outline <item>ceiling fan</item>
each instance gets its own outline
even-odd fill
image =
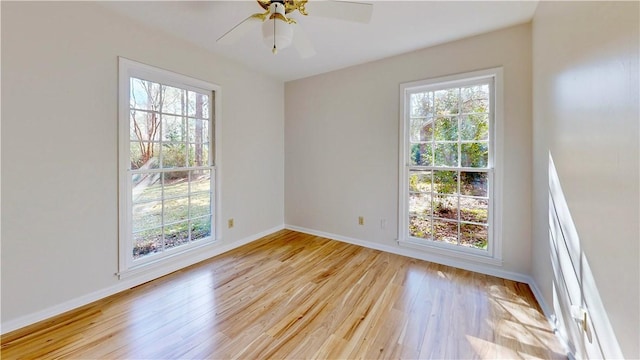
[[[326,1],[290,0],[256,0],[259,5],[265,12],[251,15],[216,40],[218,44],[232,44],[236,42],[258,25],[262,24],[263,41],[272,49],[273,54],[293,44],[302,58],[307,58],[315,55],[315,49],[306,35],[289,14],[297,10],[300,14],[334,18],[353,22],[366,23],[370,21],[373,8],[373,4],[353,2],[324,0]]]

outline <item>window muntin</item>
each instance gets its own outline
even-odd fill
[[[404,135],[402,181],[401,240],[432,246],[491,256],[492,236],[494,171],[495,91],[495,75],[489,74],[479,77],[475,76],[464,79],[463,75],[454,80],[419,82],[403,86],[403,96],[405,107],[403,122]]]
[[[214,150],[214,106],[217,87],[187,77],[121,59],[121,105],[120,160],[121,186],[120,273],[178,254],[211,242],[215,240],[214,221],[216,172]]]

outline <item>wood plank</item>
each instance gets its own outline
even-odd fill
[[[283,230],[188,268],[61,315],[2,336],[0,356],[4,359],[33,358],[182,358],[386,358],[493,358],[497,357],[566,358],[560,346],[527,285],[287,230]]]

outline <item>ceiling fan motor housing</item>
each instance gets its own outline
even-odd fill
[[[278,3],[284,6],[285,14],[287,14],[293,11],[297,10],[303,15],[308,15],[305,8],[306,4],[309,0],[257,0],[258,4],[265,10],[269,10],[273,3]]]

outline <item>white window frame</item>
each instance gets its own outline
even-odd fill
[[[220,152],[221,148],[220,133],[221,123],[219,114],[221,102],[221,87],[217,85],[124,58],[118,57],[119,65],[118,133],[119,155],[118,159],[119,185],[119,251],[118,275],[120,279],[151,271],[159,273],[165,270],[175,270],[176,264],[184,264],[186,258],[197,253],[204,247],[210,246],[218,239],[220,226],[219,214],[220,210]],[[194,243],[179,246],[159,253],[134,260],[133,255],[132,222],[132,191],[130,161],[130,81],[132,77],[202,93],[212,93],[213,101],[209,101],[209,110],[210,118],[213,123],[210,127],[210,141],[214,145],[209,147],[211,192],[212,196],[211,201],[211,235]]]
[[[400,84],[400,99],[401,109],[400,113],[399,166],[399,200],[398,223],[398,243],[402,246],[459,259],[465,261],[502,266],[502,192],[503,176],[502,172],[503,154],[503,72],[502,67],[494,68],[405,83]],[[422,91],[432,91],[473,84],[488,79],[492,80],[492,99],[490,111],[488,176],[489,180],[488,198],[489,196],[488,241],[487,250],[477,249],[450,244],[440,241],[412,238],[409,233],[409,188],[410,152],[409,148],[410,130],[409,122],[410,110],[410,94]],[[443,170],[457,169],[444,167]]]

